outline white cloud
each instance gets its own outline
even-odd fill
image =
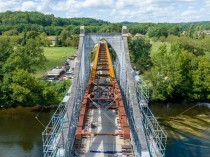
[[[101,9],[102,8],[111,7],[113,3],[113,1],[111,0],[85,0],[84,2],[80,2],[80,5],[79,6],[83,8],[95,8],[96,9],[100,8]]]
[[[0,12],[8,10],[39,11],[44,13],[48,13],[55,14],[55,16],[68,17],[92,17],[107,20],[113,22],[128,21],[145,22],[149,21],[156,22],[180,22],[192,20],[210,20],[209,18],[210,0],[173,0],[175,1],[167,0],[143,0],[145,1],[137,0],[26,0],[0,0]]]
[[[185,11],[180,15],[184,16],[188,16],[196,13],[196,12],[197,11],[193,10],[190,9]]]
[[[1,0],[0,3],[0,12],[3,12],[9,10],[14,10],[17,3],[17,1],[13,1],[9,0],[10,1],[6,0]]]
[[[25,11],[30,11],[37,10],[38,6],[38,4],[32,1],[25,1],[27,2],[23,2],[21,6],[20,10]]]

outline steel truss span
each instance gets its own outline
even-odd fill
[[[100,156],[104,157],[108,156],[137,157],[164,157],[167,138],[148,106],[149,98],[149,91],[147,86],[141,78],[138,84],[135,80],[135,73],[130,63],[130,59],[129,54],[127,38],[127,28],[123,26],[121,34],[86,34],[83,26],[80,27],[80,36],[77,57],[72,85],[59,105],[51,120],[45,129],[42,134],[43,140],[43,149],[44,157],[85,157]],[[90,52],[95,45],[97,45],[92,67],[89,58]],[[116,53],[115,61],[111,59],[109,49],[106,43],[109,43]]]
[[[76,156],[85,156],[83,157],[96,156],[98,153],[101,156],[108,156],[112,154],[124,156],[134,156],[130,139],[130,131],[128,122],[122,97],[121,91],[115,77],[111,56],[106,42],[101,41],[97,46],[97,48],[93,64],[90,78],[87,87],[86,87],[81,109],[80,112],[79,117],[73,149]]]

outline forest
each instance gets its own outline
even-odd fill
[[[210,22],[206,21],[202,22],[184,23],[132,23],[128,22],[112,23],[106,21],[88,18],[60,18],[53,15],[47,15],[37,12],[22,12],[18,11],[14,12],[8,11],[0,14],[0,104],[9,105],[47,105],[58,104],[60,100],[63,96],[70,83],[66,81],[60,83],[50,82],[45,82],[34,76],[34,75],[39,68],[45,68],[44,65],[46,59],[43,53],[43,47],[49,46],[51,42],[47,36],[56,36],[56,42],[55,46],[59,47],[63,46],[68,47],[77,47],[78,41],[79,27],[82,25],[86,26],[86,33],[98,33],[102,32],[107,33],[113,32],[117,33],[121,32],[122,25],[127,25],[130,36],[128,39],[129,45],[130,55],[133,67],[138,71],[140,75],[147,83],[150,89],[151,97],[151,101],[162,101],[174,99],[186,99],[190,101],[210,101],[210,36],[204,32],[210,29]],[[135,37],[136,33],[142,34],[144,37]],[[158,43],[163,43],[154,50],[153,52],[154,47]]]

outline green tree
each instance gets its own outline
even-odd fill
[[[43,33],[39,34],[39,36],[41,40],[41,45],[46,46],[50,46],[51,42],[47,37],[46,33]]]
[[[121,32],[122,26],[122,24],[118,23],[115,24],[107,25],[103,27],[99,30],[99,32],[106,33],[117,33]]]
[[[192,78],[192,84],[193,92],[192,97],[193,99],[204,100],[210,100],[210,70],[209,61],[204,57],[199,56],[197,59],[196,68],[192,70],[191,74]]]
[[[140,33],[145,35],[150,27],[154,25],[155,24],[149,23],[140,23],[136,24],[128,25],[128,29],[131,34],[135,35],[136,33]]]
[[[133,40],[128,40],[129,42],[129,50],[131,58],[131,63],[132,61],[133,65],[137,67],[137,69],[141,71],[142,72],[149,68],[151,65],[150,55],[151,43],[150,45],[149,41],[146,41],[142,38],[138,38]]]
[[[169,33],[168,32],[168,27],[167,26],[162,24],[163,25],[159,24],[154,26],[153,26],[149,28],[147,33],[149,37],[158,37],[159,38],[161,36],[167,37]]]
[[[58,103],[58,98],[57,100],[58,94],[55,87],[55,86],[49,83],[46,83],[36,78],[26,71],[17,69],[17,70],[13,72],[11,80],[11,84],[10,84],[9,88],[11,92],[11,97],[15,103],[16,102],[17,104],[26,105],[50,105]]]
[[[13,52],[14,51],[13,47],[10,43],[9,37],[0,37],[0,80],[2,80],[4,73],[3,75],[3,71],[2,69],[5,63],[10,56]]]
[[[5,36],[17,36],[18,35],[18,31],[15,29],[10,30],[6,31],[2,34]]]
[[[172,44],[171,51],[167,51],[166,45],[161,46],[158,51],[151,56],[152,63],[153,65],[151,69],[145,73],[145,77],[149,84],[152,92],[152,100],[164,100],[174,98],[187,98],[193,100],[197,100],[201,101],[205,100],[210,100],[210,68],[208,62],[205,57],[201,56],[197,56],[192,53],[185,50],[177,43]]]
[[[29,72],[30,73],[36,73],[34,72],[38,69],[36,68],[44,68],[44,63],[46,60],[46,59],[43,53],[43,48],[41,48],[41,44],[39,40],[29,39],[26,44],[25,46],[17,46],[13,53],[11,54],[3,66],[4,73],[12,72],[13,71],[18,68],[19,69],[23,69]]]
[[[169,42],[175,43],[173,42],[175,42],[179,44],[181,48],[182,48],[188,51],[189,52],[190,52],[197,56],[201,56],[205,54],[204,52],[205,48],[209,47],[207,45],[209,44],[205,44],[205,39],[203,40],[192,39],[192,38],[182,36],[178,37],[178,36],[171,35],[169,36],[168,36],[166,40]]]
[[[171,26],[168,31],[168,32],[170,35],[174,35],[178,36],[180,34],[181,30],[180,26],[176,25],[172,26]]]
[[[181,69],[180,65],[176,62],[179,54],[181,52],[177,51],[176,51],[172,53],[167,51],[167,49],[166,45],[164,45],[159,48],[158,52],[152,55],[151,57],[153,66],[151,70],[147,71],[145,76],[149,81],[150,86],[152,91],[152,100],[164,100],[170,97],[174,97],[176,89],[177,89],[177,85],[179,85],[182,80],[180,69]]]
[[[56,37],[55,46],[61,46],[61,41],[59,36],[57,35]]]

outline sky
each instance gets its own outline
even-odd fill
[[[121,22],[125,21],[134,22],[172,22],[170,23],[177,22],[206,21],[210,21],[210,0],[0,0],[0,13],[8,10],[13,11],[36,11],[41,12],[47,14],[53,14],[57,17],[63,17],[67,18],[78,17],[88,17],[98,19],[100,19],[111,22]]]

